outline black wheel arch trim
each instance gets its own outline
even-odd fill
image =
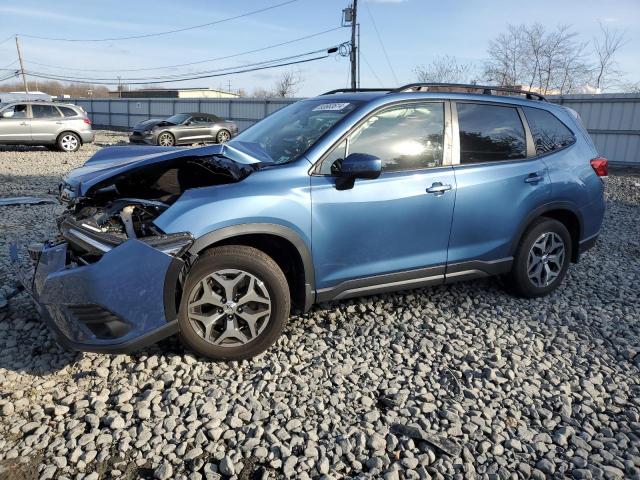
[[[301,258],[304,270],[305,286],[305,311],[308,310],[315,301],[315,271],[311,251],[300,235],[290,228],[282,225],[269,223],[250,223],[225,227],[208,233],[198,238],[187,252],[192,255],[197,255],[205,249],[224,240],[239,236],[255,234],[266,234],[280,237],[290,242],[297,251]]]
[[[557,210],[565,210],[570,212],[575,215],[578,220],[579,236],[577,239],[572,239],[577,246],[583,238],[583,229],[584,221],[582,213],[574,203],[566,201],[555,201],[541,205],[530,212],[521,223],[516,234],[511,242],[510,249],[511,254],[515,256],[519,244],[526,230],[536,218],[538,218],[549,212]],[[577,261],[577,252],[572,252],[573,262]]]

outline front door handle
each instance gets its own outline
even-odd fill
[[[22,122],[18,125],[25,126],[29,124],[26,122]]]
[[[543,177],[537,173],[530,173],[524,180],[525,183],[533,184],[537,184],[539,182],[543,180]]]
[[[437,196],[443,195],[445,192],[452,189],[452,186],[449,184],[443,184],[440,182],[434,182],[431,187],[430,187],[426,189],[426,193],[433,194]]]

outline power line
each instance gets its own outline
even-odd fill
[[[173,83],[185,81],[216,77],[262,70],[310,62],[330,57],[328,53],[326,55],[284,63],[253,68],[249,69],[239,70],[232,72],[223,73],[208,75],[197,76],[175,80],[150,81],[142,82],[127,82],[127,84],[132,85],[160,84],[167,83]],[[113,85],[118,82],[95,82],[80,80],[68,79],[68,81],[74,81],[77,83],[107,85]],[[29,75],[34,77],[55,80],[59,80],[59,78],[52,77],[36,73],[29,72]]]
[[[15,34],[11,35],[2,41],[1,40],[0,45],[2,45],[7,42],[11,40],[15,37]]]
[[[132,83],[137,81],[146,82],[158,80],[178,80],[182,78],[186,75],[195,76],[227,71],[242,68],[267,65],[272,63],[281,62],[311,55],[327,51],[334,48],[336,49],[339,47],[330,47],[294,55],[258,62],[237,66],[182,74],[150,77],[135,77],[125,78],[121,77],[115,78],[107,78],[71,77],[67,75],[62,75],[46,72],[33,72],[42,75],[47,75],[52,78],[56,78],[60,80],[67,80],[71,81],[78,80],[83,80],[87,82],[97,83],[101,82],[124,83]]]
[[[383,85],[383,83],[380,78],[375,71],[362,52],[361,50],[359,53],[361,57],[364,61],[367,66],[376,79],[378,83],[378,87]]]
[[[315,33],[283,42],[266,46],[260,48],[219,57],[186,63],[162,66],[131,69],[121,69],[117,70],[111,69],[85,69],[46,64],[38,62],[32,61],[26,63],[47,67],[50,68],[68,70],[83,72],[127,72],[148,71],[175,68],[195,65],[234,58],[240,56],[259,52],[278,47],[291,44],[300,41],[316,37],[334,31],[340,30],[345,27],[334,28]]]
[[[396,85],[400,84],[399,83],[398,79],[392,65],[386,50],[385,46],[378,29],[373,16],[367,2],[364,2],[365,5],[378,39],[390,70],[393,76]]]
[[[273,5],[241,14],[214,21],[182,28],[154,33],[117,37],[105,38],[79,39],[75,38],[47,37],[24,34],[19,35],[23,37],[42,40],[72,42],[101,42],[116,41],[146,38],[165,35],[187,31],[210,26],[242,18],[267,11],[300,1],[298,0],[287,0]]]
[[[0,70],[9,70],[8,67],[17,63],[20,60],[16,59],[14,61],[10,62],[10,63],[3,66]]]

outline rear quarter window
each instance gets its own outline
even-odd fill
[[[543,155],[566,147],[573,144],[576,140],[572,131],[551,113],[545,110],[529,107],[522,107],[531,131],[537,155]]]
[[[59,106],[58,108],[65,117],[79,116],[79,113],[77,112],[73,109],[69,107],[63,107]]]

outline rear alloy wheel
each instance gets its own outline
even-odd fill
[[[231,136],[230,132],[224,129],[222,129],[217,133],[216,138],[217,143],[225,143],[230,140]]]
[[[79,137],[75,133],[69,132],[65,132],[58,137],[57,146],[59,150],[66,152],[74,152],[78,150],[81,145],[81,141]]]
[[[158,137],[158,138],[157,142],[159,146],[174,146],[175,144],[175,139],[173,135],[171,133],[167,132],[162,132]]]
[[[191,270],[184,287],[179,318],[181,336],[185,344],[203,356],[221,360],[238,360],[252,357],[262,352],[274,343],[281,333],[289,316],[290,306],[289,288],[283,272],[271,258],[259,250],[243,246],[222,246],[204,253]]]
[[[571,237],[566,227],[559,221],[549,218],[541,217],[532,224],[525,233],[520,243],[509,278],[509,283],[517,294],[526,297],[536,297],[546,295],[558,287],[566,274],[570,262],[572,251]]]

